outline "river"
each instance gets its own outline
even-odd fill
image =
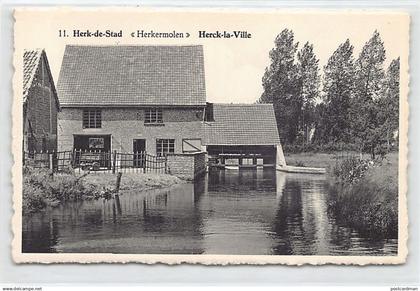
[[[83,201],[68,203],[23,218],[23,234],[22,248],[23,252],[41,253],[46,252],[81,253],[192,254],[237,254],[260,255],[397,255],[397,239],[379,239],[364,237],[354,230],[336,224],[335,220],[327,215],[327,183],[323,175],[288,174],[269,170],[212,170],[205,177],[194,183],[177,185],[167,189],[160,189],[139,193],[135,191],[124,191],[119,199]]]

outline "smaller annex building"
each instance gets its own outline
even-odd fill
[[[224,167],[255,167],[262,166],[266,167],[285,166],[285,160],[279,137],[275,115],[272,104],[214,104],[208,103],[206,107],[206,119],[204,123],[204,147],[208,154],[208,158],[209,166]]]
[[[53,151],[57,149],[57,113],[60,109],[60,106],[47,58],[45,50],[41,49],[36,49],[32,50],[25,50],[23,57],[23,151],[31,153],[37,151]]]

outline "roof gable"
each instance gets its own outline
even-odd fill
[[[29,90],[32,87],[40,68],[41,63],[44,62],[46,72],[49,79],[50,85],[51,83],[52,92],[56,101],[56,105],[58,110],[60,107],[59,101],[58,99],[56,90],[50,69],[46,53],[44,49],[34,49],[32,50],[25,50],[23,57],[23,102],[26,103]]]
[[[28,90],[31,86],[41,59],[42,50],[40,49],[36,49],[32,50],[26,50],[24,51],[23,60],[23,89],[24,95],[25,97],[28,91]]]
[[[204,124],[205,136],[205,145],[273,145],[280,144],[280,140],[277,127],[277,124],[272,104],[213,104],[213,110],[214,122],[207,122]]]
[[[205,91],[203,51],[202,46],[66,46],[58,82],[57,89],[60,102],[63,106],[120,106],[143,105],[205,105]]]

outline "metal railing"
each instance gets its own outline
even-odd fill
[[[28,165],[36,168],[48,168],[58,172],[63,171],[72,170],[81,172],[84,171],[90,171],[110,173],[122,172],[123,173],[145,173],[149,172],[158,173],[167,173],[167,156],[157,156],[149,154],[145,152],[125,153],[115,151],[111,152],[106,152],[98,150],[80,150],[76,149],[72,151],[32,152],[23,152],[23,161],[24,165]]]

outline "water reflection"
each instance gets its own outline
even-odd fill
[[[328,223],[326,200],[325,194],[323,191],[325,182],[321,176],[313,176],[293,174],[287,174],[285,180],[281,198],[278,201],[278,206],[275,219],[273,223],[273,238],[275,242],[273,249],[274,254],[292,254],[309,255],[316,254],[320,255],[324,254],[328,254],[328,248],[325,239],[328,232]]]
[[[23,252],[93,252],[126,253],[223,254],[268,254],[291,255],[369,255],[397,254],[397,240],[375,240],[360,236],[357,232],[338,225],[327,214],[326,182],[322,176],[287,174],[270,170],[212,170],[206,177],[192,184],[179,185],[169,189],[154,190],[140,193],[136,191],[124,192],[120,196],[110,200],[84,201],[66,204],[41,214],[24,217],[23,234]]]

